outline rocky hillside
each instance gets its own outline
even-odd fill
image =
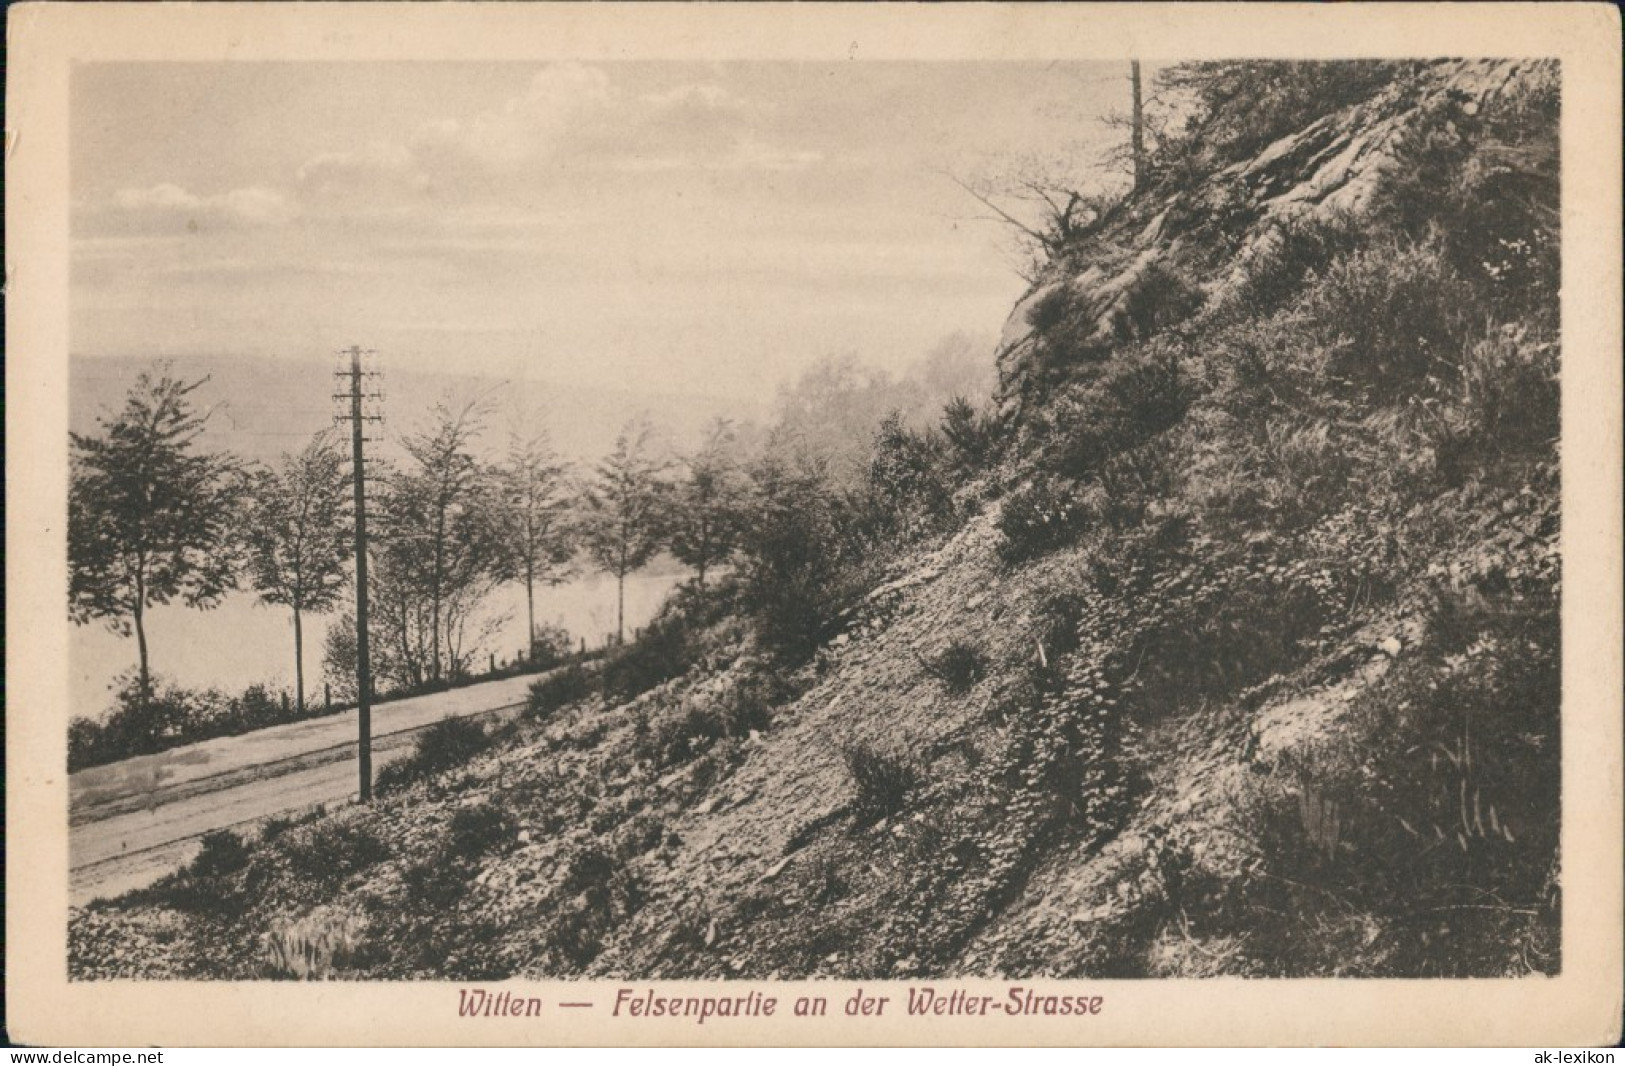
[[[212,840],[194,867],[149,890],[74,913],[70,930],[74,975],[262,976],[327,971],[358,978],[548,976],[721,977],[1491,975],[1558,970],[1557,71],[1535,62],[1204,64],[1182,69],[1195,117],[1160,146],[1140,188],[1063,244],[1009,320],[1000,349],[1001,399],[985,456],[952,478],[921,460],[893,499],[918,520],[830,582],[840,600],[793,655],[750,601],[750,560],[717,589],[689,594],[601,676],[564,674],[537,687],[531,713],[498,736],[438,736],[376,803]]]

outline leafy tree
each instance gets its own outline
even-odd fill
[[[145,620],[147,609],[176,600],[200,610],[216,606],[227,591],[235,588],[240,560],[236,536],[242,478],[234,458],[198,447],[210,412],[195,409],[191,396],[206,379],[188,383],[175,379],[163,365],[138,377],[117,417],[98,420],[102,431],[96,435],[70,434],[70,483],[68,525],[69,617],[76,625],[102,619],[119,635],[136,634],[139,654],[138,683],[143,696],[150,697],[152,688]]]
[[[479,404],[470,404],[457,411],[437,404],[432,427],[402,441],[408,462],[387,474],[380,504],[380,550],[376,568],[380,594],[374,599],[396,610],[381,616],[399,621],[401,630],[395,634],[410,673],[422,673],[422,680],[434,682],[461,671],[465,663],[465,626],[503,575],[505,555],[499,520],[492,506],[492,478],[471,452],[482,425]]]
[[[957,331],[944,336],[908,368],[905,378],[918,382],[918,407],[913,410],[898,404],[906,417],[914,415],[924,419],[931,417],[943,406],[960,397],[974,405],[985,405],[994,395],[998,374],[992,354],[996,347],[995,339]]]
[[[528,645],[533,661],[538,651],[538,631],[535,618],[534,589],[538,582],[557,586],[570,576],[576,536],[568,509],[569,468],[552,450],[544,434],[523,438],[516,435],[511,442],[506,464],[497,472],[497,515],[509,555],[508,566],[513,579],[525,583]]]
[[[794,382],[780,388],[775,407],[773,428],[780,438],[779,446],[798,454],[802,464],[822,464],[838,490],[845,492],[861,491],[867,479],[876,435],[887,415],[897,412],[908,427],[922,429],[936,420],[943,405],[959,394],[980,403],[991,397],[996,381],[991,340],[958,333],[947,335],[897,375],[862,365],[854,356],[827,357],[805,370]]]
[[[875,432],[886,416],[894,410],[913,411],[921,406],[922,385],[914,379],[898,380],[884,370],[864,366],[852,355],[825,358],[803,372],[793,384],[780,388],[776,403],[776,427],[780,448],[795,452],[801,465],[820,465],[841,489],[854,490],[862,486],[866,478]]]
[[[304,710],[302,616],[305,611],[321,613],[335,607],[346,584],[346,563],[350,556],[350,525],[346,506],[349,485],[343,452],[326,432],[317,435],[300,453],[285,455],[277,469],[258,471],[252,482],[245,524],[249,575],[263,603],[291,608],[294,622],[296,700],[301,715]]]
[[[735,456],[736,435],[730,422],[719,418],[712,425],[702,446],[686,459],[686,477],[676,485],[670,525],[670,550],[677,559],[695,568],[697,584],[704,586],[708,569],[726,561],[733,555],[737,544],[741,510],[747,486]]]
[[[617,577],[617,641],[624,641],[624,583],[627,575],[646,566],[663,545],[668,514],[669,486],[664,477],[668,465],[651,454],[649,424],[637,418],[624,426],[610,455],[598,465],[595,481],[585,491],[582,536],[587,553],[599,569]]]
[[[843,585],[843,553],[851,534],[842,528],[845,517],[837,489],[823,460],[785,448],[782,439],[772,442],[751,470],[751,495],[741,533],[742,573],[745,596],[763,642],[794,658],[807,655],[822,642],[839,606]]]

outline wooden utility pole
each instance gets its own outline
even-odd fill
[[[361,368],[362,348],[354,345],[344,353],[350,360],[350,368],[335,375],[349,378],[349,391],[334,398],[349,400],[349,413],[338,418],[351,423],[353,452],[355,583],[356,596],[359,787],[360,801],[367,804],[372,798],[371,736],[371,701],[373,685],[370,667],[367,534],[366,530],[364,426],[367,421],[381,421],[381,415],[364,413],[363,400],[370,397],[363,392],[362,379],[368,376]]]

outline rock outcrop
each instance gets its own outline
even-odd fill
[[[1046,302],[1062,304],[1084,346],[1110,347],[1136,335],[1133,302],[1160,278],[1172,277],[1201,296],[1201,305],[1210,312],[1222,308],[1257,258],[1276,252],[1288,227],[1314,222],[1359,225],[1382,181],[1397,165],[1397,149],[1419,118],[1438,102],[1454,98],[1470,114],[1493,102],[1510,84],[1557,77],[1553,63],[1542,60],[1451,60],[1430,64],[1365,101],[1343,108],[1275,141],[1254,157],[1226,166],[1199,182],[1164,182],[1125,202],[1078,247],[1056,261],[1019,302],[1003,326],[997,351],[1000,411],[1005,418],[1020,421],[1025,404],[1037,399],[1030,386],[1035,360],[1035,318]]]

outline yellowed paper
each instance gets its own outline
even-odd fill
[[[16,1041],[60,1045],[967,1044],[1098,1045],[1593,1045],[1618,1040],[1622,1000],[1622,812],[1620,59],[1618,10],[1604,5],[1027,5],[396,5],[123,5],[18,4],[9,9],[7,169],[7,988],[11,1034]],[[70,629],[65,610],[70,257],[71,91],[75,72],[94,64],[315,62],[348,65],[528,62],[1035,62],[1133,58],[1166,63],[1201,58],[1522,57],[1559,59],[1562,83],[1562,967],[1559,976],[1504,979],[867,980],[390,982],[366,983],[79,981],[67,976],[69,865],[67,746]],[[1034,993],[1071,1003],[1066,1014],[911,1015],[902,1006],[925,986],[1000,1005]],[[723,1016],[650,1016],[653,999],[729,999]],[[509,1017],[458,1015],[474,988],[498,994]],[[797,1001],[823,1000],[824,1017],[797,1017]]]

